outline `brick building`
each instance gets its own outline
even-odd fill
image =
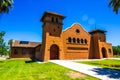
[[[39,53],[40,52],[40,48],[41,44],[40,42],[33,42],[25,41],[21,41],[13,40],[11,46],[11,51],[10,58],[35,58],[35,53]]]
[[[105,32],[107,31],[96,29],[89,32],[86,32],[80,24],[76,23],[75,23],[70,27],[67,29],[63,31],[62,30],[63,20],[65,17],[60,14],[49,12],[45,12],[42,17],[40,21],[43,22],[42,29],[42,42],[40,46],[37,48],[41,51],[37,52],[35,51],[34,57],[42,61],[50,60],[55,59],[63,59],[67,60],[76,59],[87,59],[89,58],[93,59],[108,58],[113,57],[112,44],[106,42],[106,37]],[[15,55],[14,54],[13,51],[11,54]],[[36,49],[36,47],[33,48]],[[12,45],[11,47],[13,47]]]

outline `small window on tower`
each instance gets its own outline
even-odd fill
[[[53,31],[55,32],[57,30],[54,29]]]
[[[58,18],[56,18],[56,23],[58,23]]]
[[[54,17],[52,17],[52,22],[54,22]]]

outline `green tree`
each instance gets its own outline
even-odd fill
[[[13,0],[0,0],[0,14],[4,12],[7,13],[8,13],[10,8],[12,8]]]
[[[8,51],[9,47],[5,45],[7,44],[5,43],[3,38],[5,34],[4,30],[3,32],[2,30],[0,33],[0,56],[4,55],[8,55]]]
[[[113,51],[114,55],[120,55],[120,46],[119,45],[117,46],[113,46]]]
[[[11,52],[11,48],[13,39],[10,39],[8,42],[9,48],[8,53],[9,51],[9,56]]]
[[[13,39],[11,39],[8,41],[8,45],[10,45],[11,46]]]
[[[120,7],[120,0],[111,0],[109,4],[109,6],[113,8],[113,10],[117,15]]]

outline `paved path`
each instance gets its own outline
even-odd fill
[[[62,60],[50,60],[50,62],[52,62],[56,64],[58,64],[71,69],[74,70],[75,70],[79,72],[83,72],[81,73],[87,74],[94,77],[98,78],[102,80],[120,80],[120,71],[113,70],[100,68],[101,67],[92,66],[84,64],[82,64],[70,61]]]
[[[0,57],[0,60],[6,60],[6,58],[2,57]]]

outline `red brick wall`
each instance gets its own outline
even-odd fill
[[[90,42],[90,35],[80,26],[82,25],[77,24],[73,24],[75,25],[71,25],[73,26],[69,28],[65,31],[64,30],[62,35],[63,39],[63,47],[65,56],[64,59],[80,59],[87,58],[85,59],[89,58],[89,54]],[[85,40],[86,39],[87,40],[87,44],[81,43],[77,43],[77,39],[77,38]],[[68,38],[71,37],[72,38],[72,42],[70,43],[68,42]],[[75,38],[76,39],[76,43],[73,42],[73,38]],[[80,32],[78,34],[76,31],[77,28]]]
[[[20,47],[12,47],[11,50],[10,58],[27,58],[34,57],[34,53],[33,55],[31,54],[30,53],[31,49],[33,51],[35,51],[34,48],[30,48]],[[14,50],[17,49],[18,51],[18,53],[16,54],[14,54]],[[23,49],[27,52],[24,54],[22,54],[22,51]]]

